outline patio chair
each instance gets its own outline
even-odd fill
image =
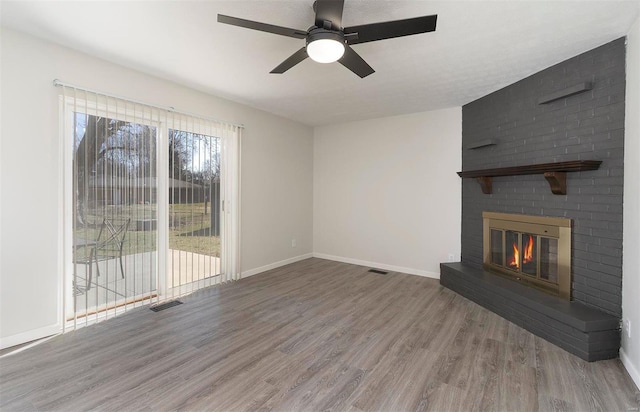
[[[87,257],[79,262],[88,264],[89,274],[84,292],[91,288],[93,265],[95,261],[98,276],[100,276],[100,271],[99,262],[111,259],[118,259],[122,278],[125,278],[122,256],[125,238],[131,219],[129,218],[122,220],[115,220],[104,218],[97,238],[95,242],[90,242],[79,245],[91,248]]]

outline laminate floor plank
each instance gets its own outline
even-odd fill
[[[501,410],[510,411],[520,410],[523,411],[534,411],[539,410],[539,403],[535,367],[523,365],[508,359],[508,355],[499,372],[498,381],[501,385],[496,394],[496,404],[499,405]]]
[[[625,411],[638,409],[638,391],[619,359],[587,363],[451,291],[440,286],[437,280],[394,272],[382,275],[369,272],[367,267],[311,258],[236,282],[210,287],[179,299],[185,304],[156,313],[143,306],[104,322],[62,335],[19,352],[4,351],[0,361],[0,410],[5,411],[174,411],[450,411]]]
[[[464,403],[465,395],[464,391],[458,388],[442,383],[441,383],[434,387],[431,394],[427,399],[427,403],[421,404],[419,410],[434,412],[451,411],[473,411],[472,405]]]
[[[472,409],[484,411],[502,410],[501,405],[497,402],[501,391],[505,389],[502,383],[498,382],[499,374],[503,367],[505,360],[505,345],[501,342],[490,339],[485,339],[482,346],[478,349],[479,357],[474,365],[477,372],[476,377],[468,380],[466,402],[464,403],[475,405]],[[528,390],[534,391],[535,387]],[[510,396],[516,395],[511,392]]]

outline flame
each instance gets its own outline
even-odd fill
[[[529,234],[529,239],[524,249],[523,264],[533,261],[533,248],[534,244],[533,237]]]
[[[534,241],[532,235],[529,235],[528,241],[524,248],[524,252],[522,260],[522,263],[525,264],[533,261],[533,253]],[[516,243],[513,243],[512,248],[513,246],[513,255],[511,259],[508,263],[508,265],[517,269],[520,269],[520,251],[519,251]]]
[[[513,255],[512,260],[508,262],[509,266],[515,267],[519,270],[520,254],[516,243],[513,243]]]

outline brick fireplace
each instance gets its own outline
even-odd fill
[[[441,265],[441,283],[588,361],[617,357],[619,345],[619,319],[621,315],[622,271],[622,223],[625,87],[625,39],[621,38],[553,66],[475,101],[463,106],[462,197],[462,258],[460,263]],[[567,219],[572,222],[570,261],[569,302],[499,276],[495,280],[487,269],[486,253],[482,250],[486,234],[483,228],[483,213],[498,213]],[[587,164],[597,161],[599,168],[553,171],[537,170],[535,165]],[[504,170],[520,170],[527,167],[534,171],[515,174],[495,173]],[[520,234],[518,247],[523,248],[522,239]]]

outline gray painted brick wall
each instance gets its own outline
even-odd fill
[[[567,174],[567,195],[553,195],[543,175],[499,177],[493,179],[493,194],[484,195],[475,179],[462,179],[462,263],[482,265],[482,211],[489,211],[573,218],[572,289],[573,299],[617,316],[621,315],[623,169],[625,95],[625,39],[621,38],[567,60],[475,101],[463,106],[463,147],[487,139],[498,139],[497,145],[462,152],[463,170],[470,170],[576,160],[603,160],[600,170]],[[594,85],[591,90],[542,105],[537,103],[539,97],[587,81]]]

